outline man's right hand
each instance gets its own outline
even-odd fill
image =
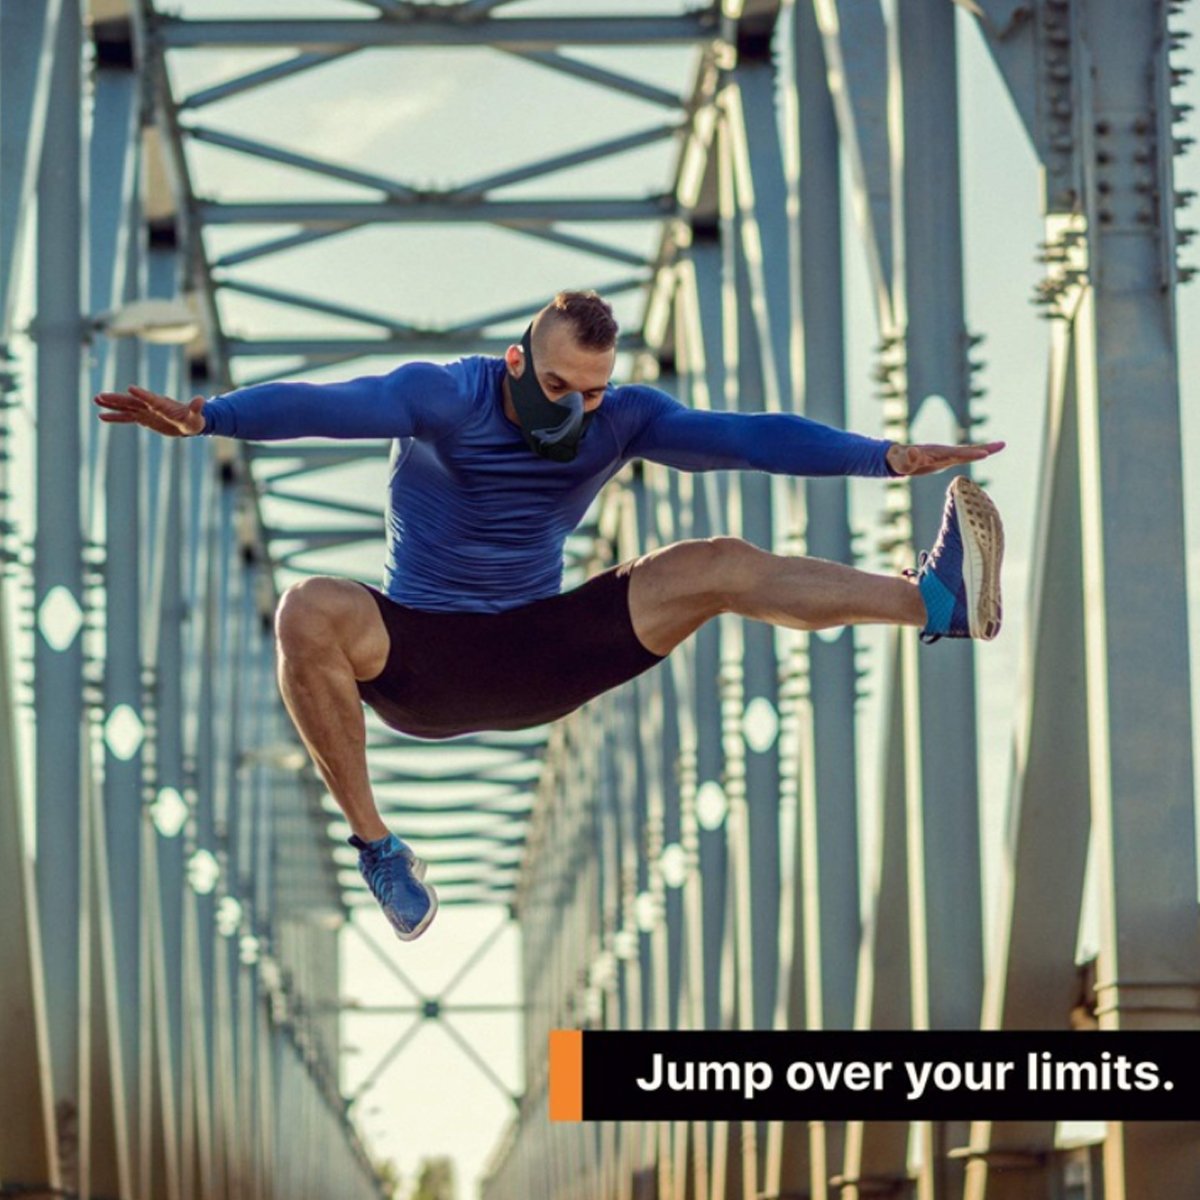
[[[163,435],[175,437],[196,435],[204,430],[204,418],[202,412],[205,397],[197,396],[186,405],[136,386],[130,386],[127,392],[105,392],[94,397],[94,403],[105,411],[99,414],[100,420],[111,423],[131,423],[141,425]]]

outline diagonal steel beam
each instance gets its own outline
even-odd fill
[[[363,227],[362,222],[345,222],[328,228],[306,230],[276,238],[219,256],[211,261],[212,269],[232,267],[263,257],[337,236]]]
[[[397,981],[418,1001],[423,1000],[423,993],[403,970],[394,962],[394,955],[388,954],[358,922],[351,921],[348,927]]]
[[[528,237],[629,265],[650,268],[654,262],[647,256],[591,238],[569,233],[538,223],[531,224],[528,220],[505,218],[490,221],[496,226]],[[310,229],[276,238],[225,254],[212,261],[213,268],[224,268],[243,264],[256,259],[314,243],[366,227],[363,221],[347,221],[328,228]]]
[[[178,111],[196,109],[246,92],[269,83],[294,76],[308,70],[346,57],[359,51],[363,47],[352,47],[326,53],[311,53],[301,54],[284,61],[195,92],[177,101],[176,106]]]
[[[495,945],[499,936],[511,923],[511,919],[506,912],[502,917],[499,923],[483,936],[477,946],[458,968],[441,990],[441,997],[449,996],[454,990],[482,959],[487,952]]]
[[[520,1110],[521,1100],[520,1095],[515,1095],[494,1069],[459,1031],[448,1018],[443,1017],[441,1023],[443,1029],[478,1069],[516,1109]]]
[[[613,261],[641,267],[653,267],[652,259],[629,250],[575,234],[570,234],[553,228],[512,219],[500,219],[492,222],[495,226],[538,240],[595,255]],[[233,266],[363,228],[363,222],[344,222],[331,228],[311,229],[277,238],[220,256],[211,263],[215,269]]]
[[[505,187],[620,154],[674,137],[686,129],[686,123],[677,123],[656,126],[608,140],[478,179],[454,188],[447,193],[447,197],[476,196]]]
[[[388,316],[345,305],[336,304],[313,297],[303,296],[285,290],[238,280],[217,278],[214,282],[220,290],[237,293],[314,312],[380,326],[393,332],[411,335],[418,335],[416,328],[404,322]]]
[[[343,513],[369,519],[378,518],[380,514],[378,507],[358,505],[348,501],[340,501],[330,497],[282,492],[274,490],[271,485],[272,481],[267,481],[265,491],[272,499],[316,507],[324,511]]]
[[[463,0],[451,10],[451,16],[455,19],[466,19],[470,20],[481,19],[496,9],[508,4],[515,2],[515,0]]]
[[[592,238],[566,233],[560,230],[510,219],[495,221],[497,226],[534,239],[595,255],[617,262],[640,267],[653,267],[653,261],[645,256],[622,248],[599,242]]]
[[[308,360],[258,375],[240,378],[237,386],[244,387],[301,376],[307,372],[326,369],[361,359],[364,356],[356,352],[340,357]],[[253,459],[261,456],[262,447],[259,446],[248,452],[248,457]],[[290,457],[303,457],[303,450],[294,450]]]
[[[420,6],[410,0],[353,0],[384,14],[396,17],[411,18],[420,14]]]
[[[553,51],[534,51],[502,46],[498,48],[514,56],[566,75],[599,85],[612,91],[634,97],[659,106],[674,109],[685,108],[685,99],[673,92],[627,75],[593,65]]]
[[[534,315],[542,308],[545,302],[543,297],[534,301],[495,312],[447,327],[440,332],[446,335],[455,335],[469,333],[478,333],[487,328]],[[649,282],[648,277],[642,275],[604,284],[599,290],[606,297],[627,293],[646,287]]]
[[[413,188],[397,180],[343,166],[258,140],[230,134],[199,125],[181,126],[181,132],[198,142],[303,170],[321,176],[380,190],[389,196],[398,199],[415,199],[419,195]]]
[[[458,336],[449,336],[428,332],[418,332],[411,336],[394,336],[386,338],[263,339],[253,340],[231,338],[227,340],[228,352],[233,357],[303,357],[313,359],[338,359],[344,362],[353,357],[413,355],[468,354],[502,354],[511,342],[510,338]]]

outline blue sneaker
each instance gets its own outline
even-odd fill
[[[426,863],[414,855],[411,849],[393,833],[375,842],[367,842],[355,836],[349,837],[349,843],[359,850],[359,870],[400,940],[411,941],[420,936],[433,920],[439,905],[433,887],[422,882],[426,872]]]
[[[916,577],[927,611],[927,623],[920,635],[922,642],[931,643],[944,637],[992,640],[1001,628],[1000,570],[1004,545],[1003,527],[998,511],[987,495],[964,475],[953,479],[948,488],[941,526],[932,550],[921,554],[917,569],[905,573]]]

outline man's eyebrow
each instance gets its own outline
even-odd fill
[[[567,387],[571,386],[557,372],[551,371],[546,371],[546,377],[548,382],[553,382]],[[604,384],[595,387],[574,389],[572,390],[587,391],[597,391],[606,389],[612,380],[607,380]]]

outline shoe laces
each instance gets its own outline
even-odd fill
[[[381,898],[390,879],[388,860],[396,856],[389,845],[379,850],[366,849],[362,854],[363,873],[370,889],[377,898]],[[403,854],[402,850],[398,853]]]
[[[917,566],[903,569],[901,573],[903,577],[913,579],[919,579],[923,573],[927,562],[930,557],[929,552],[923,550],[919,552]]]
[[[940,526],[932,547],[929,552],[922,552],[919,562],[919,567],[924,568],[927,561],[931,570],[936,567],[949,538],[951,531],[951,526],[955,513],[955,502],[952,494],[947,500],[943,508]]]

